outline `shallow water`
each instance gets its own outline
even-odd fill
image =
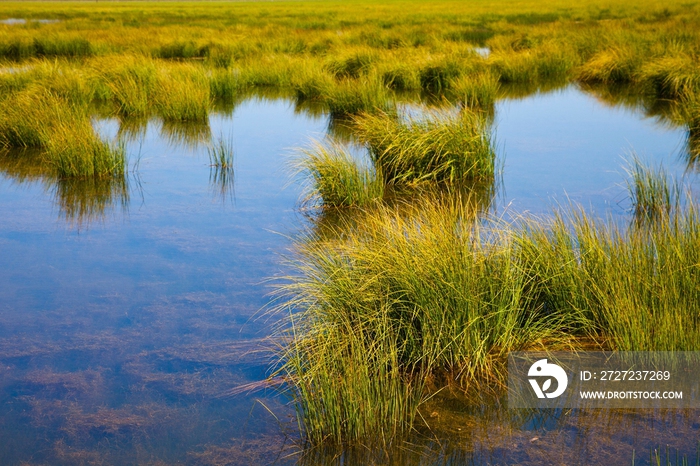
[[[639,110],[620,105],[612,106],[599,99],[595,94],[585,93],[574,85],[556,91],[533,95],[523,99],[506,99],[497,104],[495,128],[495,138],[500,152],[504,154],[501,193],[498,205],[501,211],[506,206],[518,212],[530,211],[540,214],[554,207],[574,202],[604,217],[608,213],[623,215],[629,212],[630,206],[626,185],[628,177],[625,171],[634,154],[651,166],[663,165],[671,175],[680,180],[690,171],[690,182],[694,181],[693,168],[688,166],[686,140],[688,131],[656,116],[648,116]]]
[[[0,24],[11,25],[23,25],[28,23],[28,19],[20,18],[8,18],[0,20]],[[29,21],[43,24],[47,24],[56,23],[60,20],[52,19],[31,19]]]
[[[289,101],[249,98],[231,112],[211,115],[209,125],[165,125],[155,120],[121,125],[117,120],[100,120],[99,131],[109,137],[119,134],[128,142],[131,173],[124,183],[84,186],[47,178],[35,164],[2,159],[0,171],[0,375],[0,464],[156,463],[227,464],[291,463],[295,461],[293,410],[270,390],[233,395],[231,390],[263,379],[270,365],[269,355],[259,351],[275,320],[262,318],[257,311],[269,301],[266,278],[285,274],[280,257],[290,245],[290,237],[308,221],[297,210],[301,187],[290,179],[286,165],[293,148],[307,144],[311,137],[323,138],[328,125],[327,116],[297,110]],[[497,103],[496,140],[503,157],[503,174],[496,207],[544,213],[567,196],[598,211],[625,215],[623,156],[630,148],[680,175],[689,170],[684,155],[686,131],[627,107],[611,107],[591,94],[572,88]],[[479,407],[455,400],[443,400],[431,407],[437,415],[429,422],[439,441],[429,435],[416,439],[415,451],[397,450],[388,454],[395,464],[628,463],[635,448],[638,465],[648,462],[648,448],[666,444],[694,458],[700,428],[696,412],[676,413],[518,413],[499,407],[496,400]],[[213,137],[231,138],[235,151],[234,182],[220,184],[210,166],[204,142]],[[346,452],[346,464],[389,463],[366,452]],[[303,460],[309,464],[327,464],[330,458],[317,451]]]

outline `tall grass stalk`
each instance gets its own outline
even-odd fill
[[[222,201],[233,199],[234,193],[235,176],[234,163],[234,147],[232,138],[220,137],[207,146],[207,151],[210,164],[210,184],[219,195]]]
[[[207,147],[207,151],[210,163],[210,166],[217,167],[226,170],[233,170],[234,152],[233,142],[231,138],[227,138],[220,137]]]

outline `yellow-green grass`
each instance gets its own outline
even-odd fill
[[[234,162],[234,151],[232,139],[227,139],[223,137],[219,137],[207,147],[207,152],[210,162],[210,166],[217,167],[224,170],[232,170]]]
[[[382,199],[384,194],[384,182],[381,176],[374,167],[363,164],[349,153],[347,148],[336,142],[324,143],[317,142],[307,149],[301,150],[301,154],[294,163],[296,171],[307,180],[309,186],[303,200],[304,204],[317,202],[326,207],[364,206]]]
[[[451,113],[447,111],[432,111],[417,117],[401,117],[385,113],[363,114],[353,120],[353,129],[361,141],[365,143],[371,152],[375,165],[384,178],[386,184],[395,185],[419,184],[423,182],[458,183],[493,180],[495,173],[496,156],[491,143],[488,125],[482,116],[465,108],[458,113]]]
[[[653,228],[631,228],[589,217],[576,206],[545,218],[517,218],[510,222],[497,218],[474,218],[474,211],[444,197],[408,206],[373,205],[349,220],[340,217],[334,227],[324,223],[323,231],[298,240],[294,275],[279,289],[284,303],[278,308],[290,312],[285,329],[280,371],[285,374],[298,409],[302,430],[312,443],[369,444],[394,442],[421,422],[420,407],[436,388],[451,385],[481,391],[504,381],[504,360],[509,351],[532,349],[580,348],[593,342],[608,349],[677,351],[696,349],[700,343],[700,228],[696,207],[691,201],[657,219]]]
[[[649,167],[636,156],[634,156],[626,169],[630,178],[628,182],[628,189],[631,199],[635,222],[641,225],[655,223],[671,215],[671,210],[679,207],[680,197],[680,188],[668,175],[663,166],[656,168]]]
[[[488,3],[483,0],[465,3],[442,1],[425,4],[410,0],[381,3],[359,0],[346,4],[335,2],[283,2],[268,4],[242,2],[233,4],[177,2],[139,3],[100,2],[99,6],[68,2],[1,3],[0,16],[59,20],[48,24],[29,21],[26,25],[0,25],[0,50],[12,63],[63,59],[67,68],[90,68],[109,75],[117,74],[125,57],[138,57],[144,66],[168,70],[188,61],[210,78],[210,96],[229,98],[234,91],[252,86],[292,87],[304,98],[326,96],[332,111],[352,113],[367,104],[368,82],[378,82],[385,88],[400,90],[422,89],[437,94],[451,89],[465,74],[488,73],[501,82],[583,81],[628,82],[661,98],[674,98],[698,89],[698,11],[682,1],[619,2],[612,6],[600,0],[587,0],[570,5],[560,0]],[[105,80],[89,79],[90,97],[105,98],[105,89],[114,91],[112,97],[125,115],[144,113],[149,104],[151,80],[132,68],[127,75]],[[200,118],[205,97],[183,89],[177,89],[172,99],[189,101],[187,105],[174,104],[175,109],[152,96],[166,118]],[[309,68],[328,75],[312,79],[298,78]],[[492,49],[487,59],[474,52],[476,45]],[[4,80],[10,88],[23,85],[20,77]],[[362,91],[348,92],[355,83]],[[49,83],[36,74],[31,79]]]
[[[0,146],[7,148],[43,148],[43,159],[60,177],[75,177],[114,176],[123,175],[126,169],[126,157],[124,147],[114,146],[101,140],[94,130],[87,112],[87,108],[76,104],[51,92],[40,89],[30,89],[2,101],[0,117]]]

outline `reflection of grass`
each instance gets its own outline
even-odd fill
[[[40,150],[16,150],[0,153],[0,172],[19,182],[32,181],[37,180],[43,183],[47,191],[53,193],[54,201],[63,217],[70,223],[80,228],[102,219],[113,209],[119,208],[125,213],[128,209],[130,191],[126,172],[106,177],[66,177],[58,175],[51,167],[45,164],[45,154]]]
[[[126,177],[116,178],[63,179],[55,183],[53,187],[55,201],[66,220],[78,226],[85,226],[104,217],[107,211],[118,206],[124,212],[128,211],[129,199],[129,188]]]
[[[187,122],[175,120],[164,120],[161,129],[161,135],[173,146],[195,147],[201,144],[206,143],[211,140],[211,131],[208,120],[204,122]]]
[[[232,198],[234,193],[234,153],[233,142],[231,138],[226,139],[220,137],[207,147],[207,150],[211,168],[210,173],[210,184],[217,188],[222,199]]]

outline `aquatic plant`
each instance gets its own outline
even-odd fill
[[[304,202],[319,201],[323,206],[330,207],[363,206],[382,199],[384,191],[384,184],[381,175],[371,166],[364,165],[349,153],[346,148],[336,142],[324,143],[317,142],[307,149],[301,150],[301,155],[294,163],[296,171],[311,179],[308,191],[305,195]]]
[[[547,218],[518,218],[508,223],[496,217],[474,218],[474,211],[445,197],[407,206],[372,205],[349,220],[337,219],[333,235],[326,224],[322,234],[311,233],[299,239],[293,274],[279,290],[282,302],[277,309],[289,312],[280,362],[296,404],[302,429],[311,443],[386,444],[395,441],[420,422],[420,407],[434,390],[449,385],[482,391],[504,379],[504,359],[509,351],[537,348],[575,347],[584,344],[623,350],[690,350],[700,344],[700,267],[700,223],[693,202],[658,219],[653,229],[630,228],[594,219],[575,206]]]
[[[150,105],[151,96],[156,86],[158,72],[155,64],[144,59],[133,57],[125,57],[105,73],[103,79],[110,92],[110,96],[116,105],[118,115],[132,117],[146,116],[151,112]]]
[[[393,208],[377,206],[363,212],[349,225],[337,224],[338,235],[308,236],[297,243],[298,259],[294,263],[296,274],[280,290],[285,300],[283,308],[291,308],[281,360],[305,435],[312,442],[388,444],[409,431],[418,420],[418,408],[428,395],[426,384],[448,379],[464,386],[486,386],[503,375],[502,360],[509,351],[569,340],[561,329],[583,329],[588,322],[582,314],[570,308],[548,308],[542,292],[548,285],[537,266],[542,263],[528,252],[510,227],[497,221],[486,227],[473,219],[473,210],[465,210],[459,202],[430,202]]]
[[[234,155],[234,151],[232,139],[230,138],[219,137],[207,147],[207,151],[210,163],[210,166],[216,167],[227,170],[233,170]]]
[[[329,89],[321,98],[322,102],[327,106],[332,115],[343,115],[356,114],[362,112],[375,112],[388,110],[391,106],[390,97],[385,87],[378,82],[372,80],[359,83],[346,80]]]
[[[86,107],[76,105],[50,92],[35,89],[31,89],[2,102],[3,112],[0,118],[0,145],[7,147],[35,147],[44,149],[43,156],[46,163],[53,167],[60,177],[83,177],[120,175],[125,172],[126,158],[124,147],[114,147],[100,139],[93,129]]]
[[[492,107],[495,102],[500,86],[498,77],[490,73],[481,73],[472,75],[465,75],[453,82],[451,93],[455,99],[458,99],[466,105],[470,107],[479,107],[483,109],[488,109]]]
[[[647,224],[669,216],[672,208],[676,207],[680,196],[679,187],[671,180],[662,166],[654,169],[644,164],[637,156],[633,156],[626,170],[629,176],[628,182],[628,189],[632,203],[635,221],[640,224]]]
[[[208,119],[208,115],[211,103],[209,82],[198,69],[187,67],[182,67],[166,73],[161,72],[157,77],[156,86],[153,91],[153,101],[156,113],[167,121],[181,121],[204,122]]]
[[[479,115],[466,109],[458,114],[435,110],[419,117],[409,117],[404,120],[386,113],[363,114],[353,119],[353,128],[362,142],[370,149],[376,166],[387,184],[413,184],[426,181],[454,183],[493,179],[495,171],[495,154],[491,145],[490,135],[485,120]]]

